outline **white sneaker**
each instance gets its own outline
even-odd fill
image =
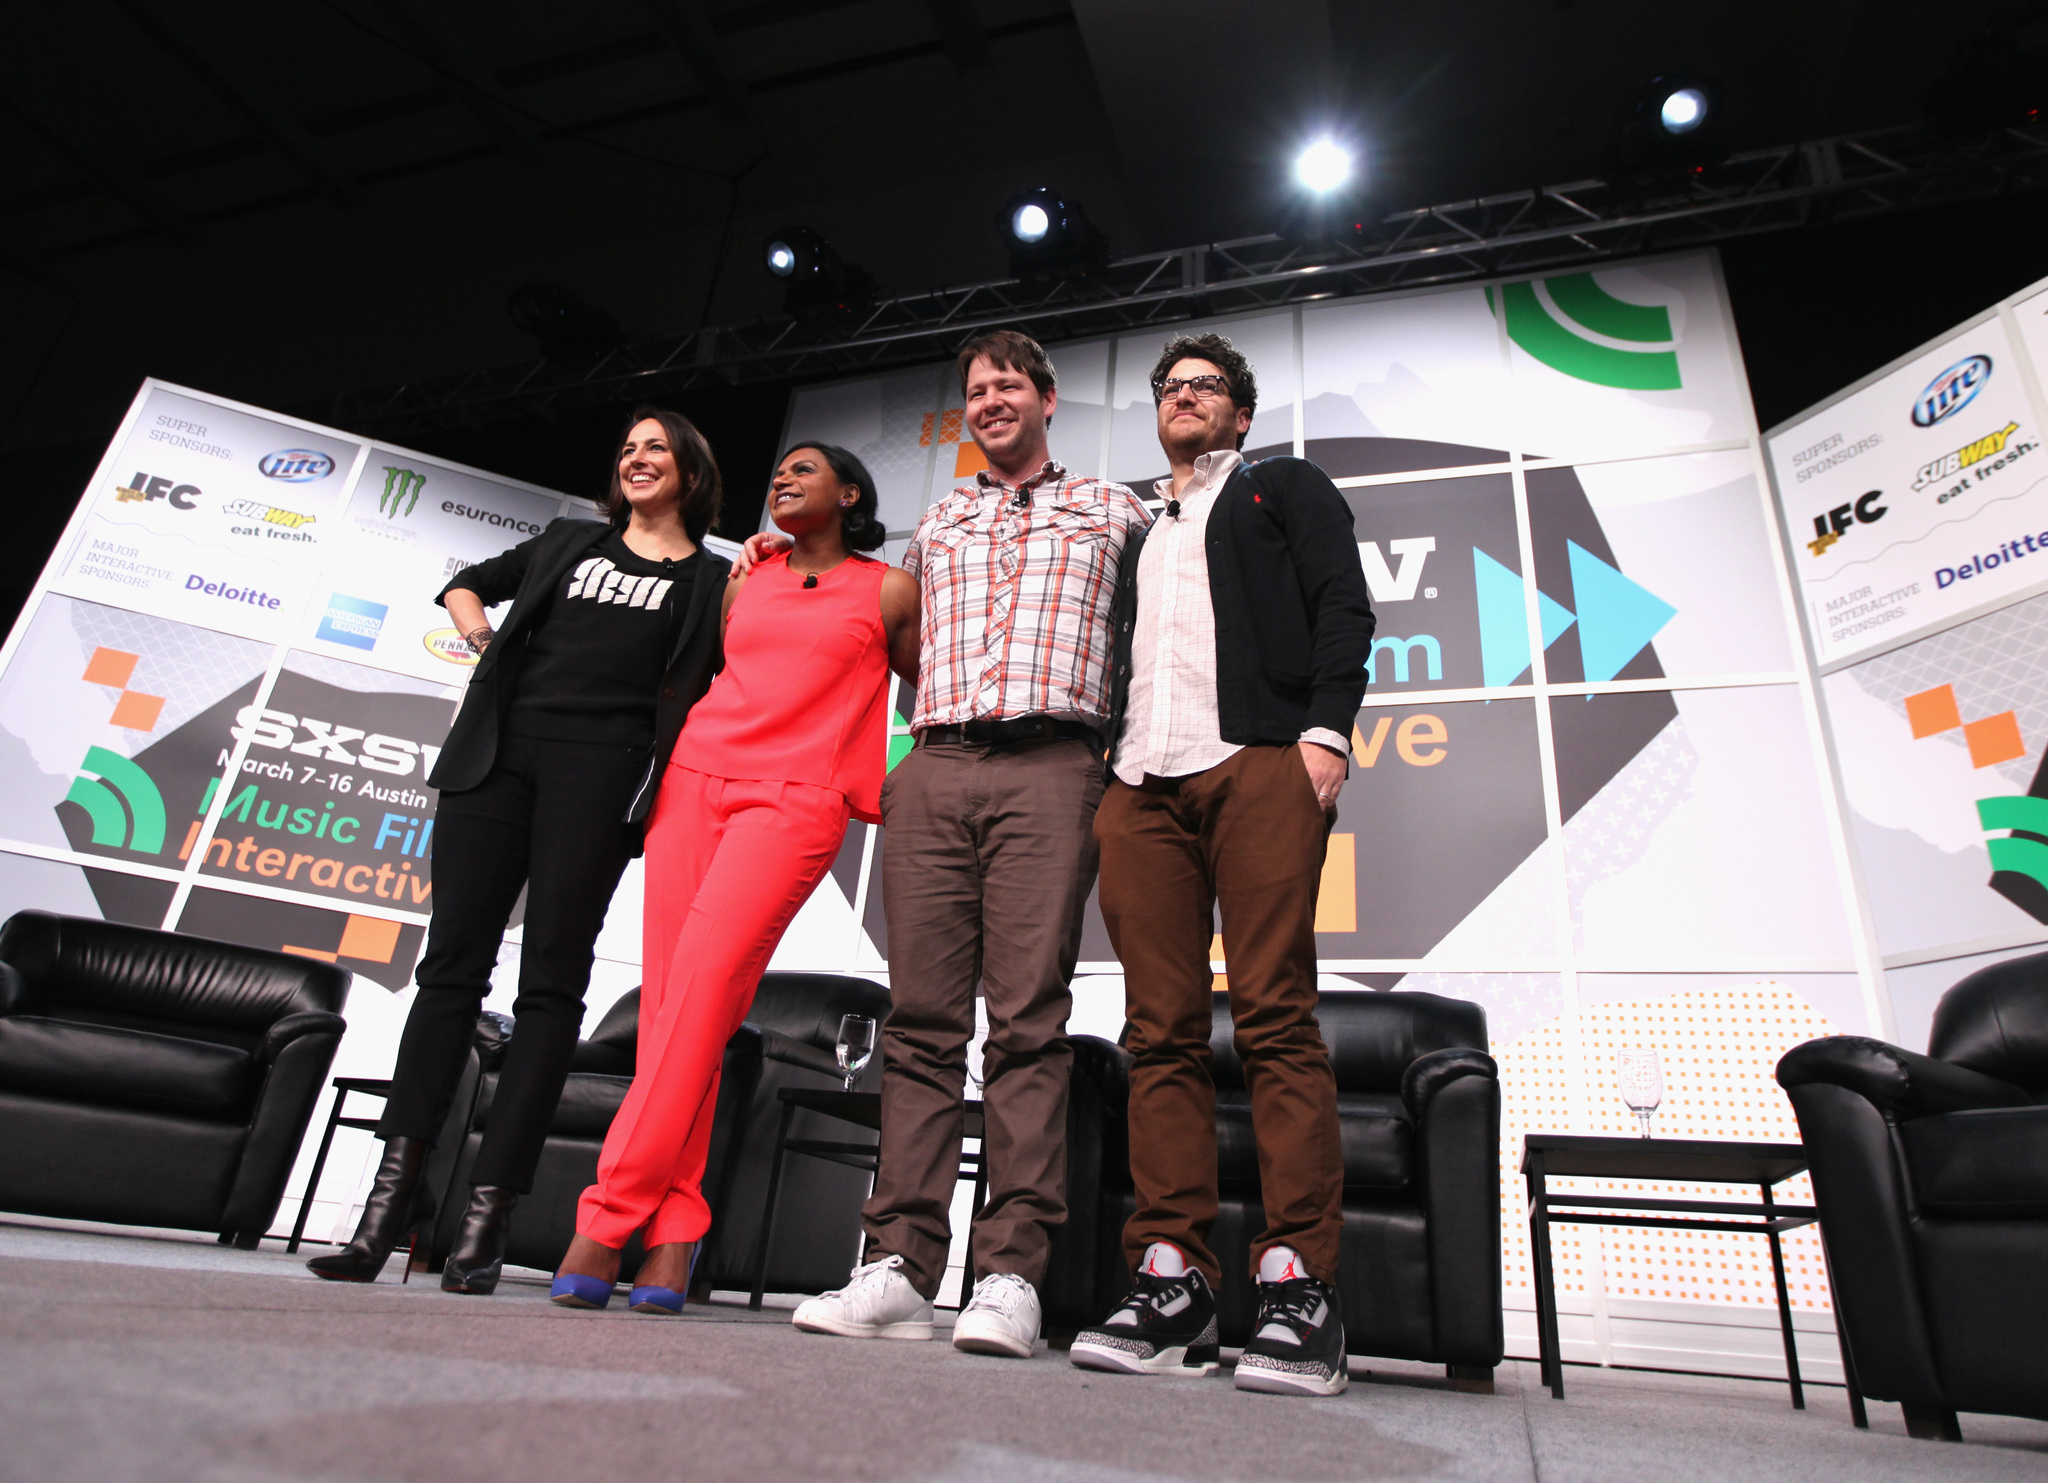
[[[854,1268],[847,1286],[804,1301],[795,1311],[791,1322],[804,1331],[849,1337],[928,1341],[932,1336],[933,1302],[920,1296],[900,1270],[904,1265],[902,1257],[894,1255]]]
[[[1041,1303],[1033,1285],[1018,1275],[998,1273],[985,1276],[977,1282],[969,1302],[960,1311],[953,1329],[953,1347],[968,1352],[1028,1359],[1033,1353],[1041,1323]]]

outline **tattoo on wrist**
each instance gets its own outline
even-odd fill
[[[462,636],[474,653],[482,654],[494,636],[494,630],[488,625],[481,625]]]

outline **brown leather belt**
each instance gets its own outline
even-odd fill
[[[1002,719],[979,719],[956,725],[939,725],[925,728],[917,734],[918,746],[936,743],[1001,746],[1048,740],[1080,740],[1098,752],[1102,749],[1098,730],[1081,723],[1038,715]]]

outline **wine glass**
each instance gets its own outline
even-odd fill
[[[1635,1113],[1640,1122],[1643,1138],[1650,1138],[1651,1116],[1661,1103],[1664,1091],[1664,1082],[1656,1051],[1648,1049],[1626,1049],[1617,1053],[1618,1082],[1623,1100]]]
[[[842,1017],[836,1044],[836,1059],[845,1079],[845,1089],[852,1092],[859,1077],[871,1058],[875,1043],[876,1023],[873,1018],[855,1014],[848,1014]]]

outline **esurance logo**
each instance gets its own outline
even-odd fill
[[[385,466],[383,470],[385,477],[384,486],[379,498],[379,511],[388,519],[409,517],[415,509],[426,482],[425,476],[409,469]]]
[[[322,451],[302,449],[283,449],[266,454],[259,460],[258,469],[266,478],[291,483],[314,482],[328,477],[336,467],[334,459]]]
[[[335,643],[365,650],[373,650],[389,607],[385,605],[338,593],[331,595],[316,632],[316,637]]]
[[[1921,428],[1933,427],[1969,404],[1988,381],[1993,369],[1992,358],[1982,354],[1972,356],[1946,369],[1930,382],[1916,400],[1911,413],[1911,421]]]

